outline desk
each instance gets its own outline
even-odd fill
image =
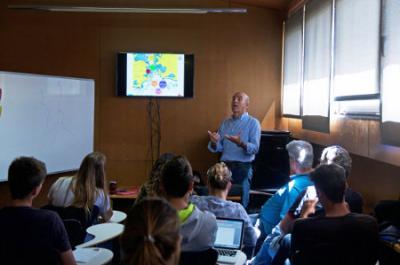
[[[111,223],[120,223],[126,219],[127,218],[127,214],[123,212],[115,210],[113,210],[113,214],[110,220],[108,221]]]
[[[258,195],[273,196],[276,192],[279,189],[272,188],[270,189],[262,189],[254,190],[250,190],[250,194],[253,195]]]
[[[113,257],[113,252],[107,249],[103,248],[95,248],[89,247],[91,248],[78,248],[73,251],[73,254],[78,265],[102,265],[107,263],[111,261]]]
[[[241,200],[241,196],[227,196],[227,200],[234,201],[235,202],[239,202],[240,204]]]
[[[115,194],[110,194],[110,198],[113,199],[126,199],[135,200],[137,197],[140,190],[140,187],[136,186],[132,186],[130,187],[122,187],[117,189]]]
[[[125,194],[127,195],[121,194],[110,194],[110,199],[120,199],[135,200],[137,198],[138,194],[136,193],[134,194]]]
[[[233,264],[236,265],[244,265],[246,263],[247,259],[247,258],[244,252],[243,252],[239,250],[237,253],[237,258],[235,263]],[[223,265],[228,263],[222,263],[217,260],[217,264],[219,265]],[[231,264],[230,262],[229,264]]]
[[[140,188],[136,187],[123,187],[117,189],[117,193],[115,194],[110,194],[110,198],[112,201],[113,209],[118,210],[124,212],[128,212],[129,210],[133,205],[138,195]]]
[[[88,233],[94,236],[94,238],[86,242],[76,246],[76,248],[81,248],[93,246],[112,239],[121,235],[124,229],[124,225],[116,223],[101,223],[103,224],[99,224],[91,226],[86,230],[87,232]]]

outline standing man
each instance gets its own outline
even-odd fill
[[[242,185],[242,205],[246,208],[249,202],[249,194],[252,175],[252,167],[251,163],[259,149],[261,132],[260,124],[258,120],[248,114],[249,98],[244,92],[238,92],[233,95],[231,104],[232,116],[222,122],[218,132],[212,132],[208,131],[210,141],[207,148],[212,152],[222,152],[221,160],[228,166],[232,173],[232,179],[234,184]]]

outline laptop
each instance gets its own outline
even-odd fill
[[[217,218],[217,231],[216,238],[214,243],[214,247],[218,252],[218,258],[217,262],[225,264],[235,264],[237,257],[237,251],[241,249],[243,240],[244,226],[244,221],[239,219]]]

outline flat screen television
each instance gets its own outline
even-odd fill
[[[189,98],[193,97],[194,60],[194,55],[190,54],[176,53],[160,53],[129,52],[125,53],[118,53],[117,58],[116,83],[118,96],[131,97],[154,97]]]

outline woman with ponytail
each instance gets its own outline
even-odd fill
[[[180,237],[179,230],[180,224],[177,212],[168,202],[163,199],[153,197],[145,199],[132,207],[125,222],[125,229],[120,239],[121,251],[121,265],[177,265],[179,261],[180,249]]]

